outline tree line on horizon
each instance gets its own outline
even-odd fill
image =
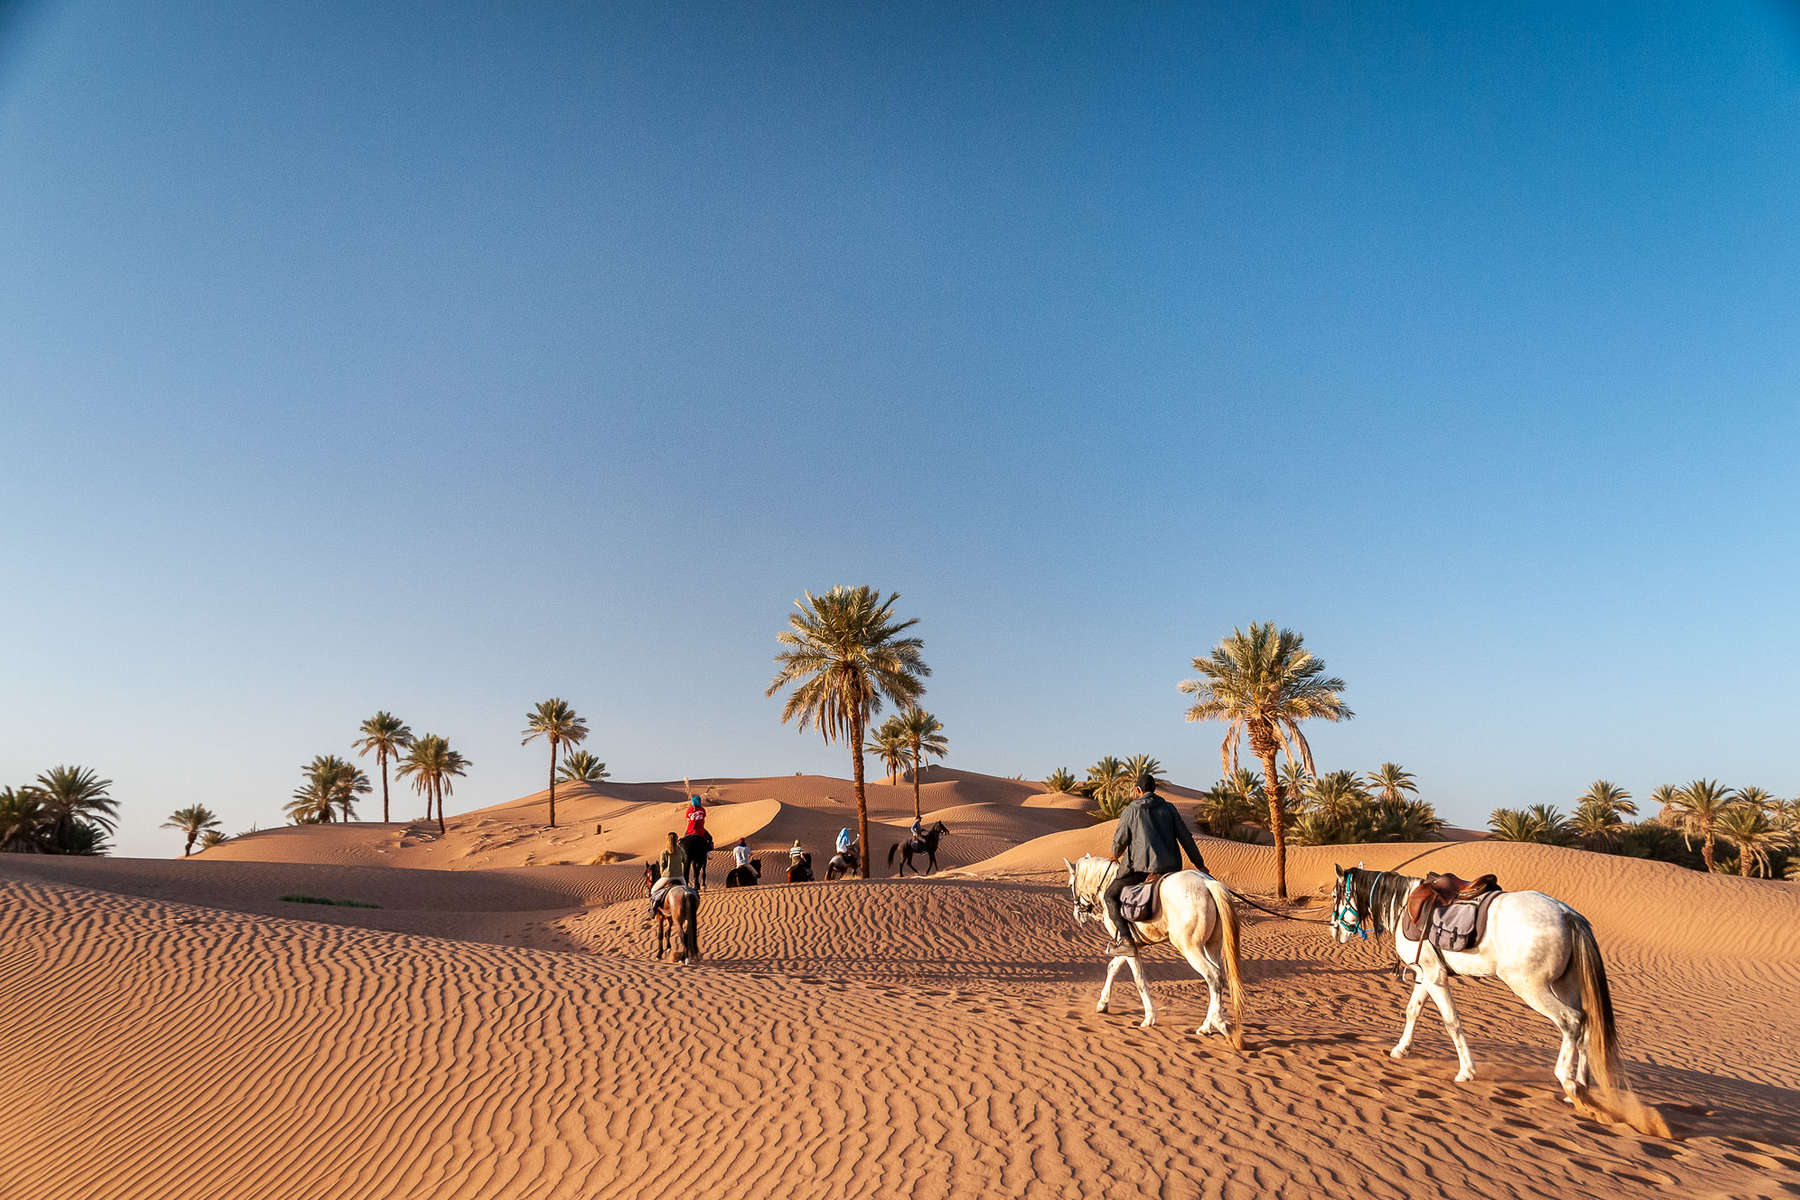
[[[1654,817],[1630,823],[1625,818],[1639,814],[1630,792],[1609,780],[1596,780],[1576,799],[1573,815],[1565,815],[1556,805],[1542,803],[1521,809],[1499,808],[1490,815],[1489,825],[1493,839],[1580,848],[1596,852],[1659,860],[1699,870],[1800,880],[1800,799],[1782,801],[1761,787],[1728,788],[1713,779],[1699,778],[1684,785],[1660,784],[1647,799],[1658,808]],[[1717,849],[1721,839],[1731,847],[1723,858]]]

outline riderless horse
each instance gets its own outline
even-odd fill
[[[1134,937],[1140,944],[1171,943],[1208,985],[1209,1003],[1205,1020],[1195,1032],[1201,1036],[1215,1031],[1227,1036],[1234,1048],[1243,1049],[1243,1004],[1238,921],[1223,883],[1196,869],[1165,874],[1157,885],[1158,907],[1149,919],[1132,922]],[[1075,921],[1081,925],[1093,919],[1115,938],[1119,934],[1105,908],[1103,894],[1120,867],[1115,860],[1089,854],[1072,864],[1065,858]],[[1114,981],[1122,967],[1129,966],[1140,996],[1144,1013],[1140,1028],[1155,1025],[1155,1013],[1136,954],[1123,954],[1112,957],[1096,1011],[1107,1013]],[[1227,1024],[1221,1010],[1221,984],[1229,982],[1231,1019]]]
[[[1398,1060],[1408,1052],[1422,1005],[1429,996],[1440,1013],[1459,1060],[1457,1083],[1475,1079],[1475,1065],[1448,990],[1449,976],[1496,977],[1558,1028],[1562,1041],[1554,1072],[1569,1102],[1592,1115],[1625,1122],[1645,1133],[1668,1138],[1669,1128],[1659,1112],[1632,1095],[1621,1057],[1606,971],[1590,923],[1569,905],[1537,891],[1503,892],[1492,899],[1480,939],[1466,951],[1452,951],[1406,936],[1400,919],[1411,893],[1424,882],[1421,878],[1357,867],[1337,871],[1330,929],[1339,943],[1392,931],[1399,962],[1415,972],[1415,985],[1406,1007],[1403,1031],[1389,1055]],[[1590,1068],[1597,1088],[1587,1087]],[[1428,939],[1427,929],[1413,931]]]
[[[698,961],[700,956],[697,941],[697,913],[700,901],[699,892],[684,882],[670,880],[659,898],[655,899],[654,905],[658,960],[662,959],[671,946],[671,940],[675,941],[675,963],[690,964]],[[645,866],[645,890],[654,897],[659,877],[655,865],[647,862]]]
[[[915,855],[923,855],[927,857],[928,867],[923,873],[928,875],[937,869],[935,854],[941,839],[948,831],[947,827],[941,820],[931,826],[921,837],[911,838],[902,843],[891,845],[887,864],[892,867],[895,860],[895,852],[900,850],[902,858],[900,867],[896,874],[903,875],[910,866],[917,874],[919,869],[912,862]]]

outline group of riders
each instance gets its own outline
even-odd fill
[[[657,877],[650,891],[650,911],[653,916],[666,893],[674,886],[704,887],[706,858],[714,849],[714,841],[706,829],[706,808],[701,795],[691,795],[684,813],[685,832],[680,835],[670,830],[666,848],[660,853]],[[860,864],[859,844],[850,827],[839,829],[828,873],[831,878],[856,871]],[[733,865],[730,882],[754,883],[760,872],[745,838],[739,838],[732,849]],[[797,838],[789,849],[789,882],[812,882],[811,855]],[[922,842],[928,835],[922,818],[915,817],[909,829],[909,841]]]

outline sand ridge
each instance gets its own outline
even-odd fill
[[[54,1014],[0,1043],[0,1119],[33,1135],[0,1143],[0,1197],[603,1197],[777,1190],[790,1196],[1417,1196],[1441,1190],[1493,1197],[1786,1196],[1800,1194],[1800,1047],[1793,1032],[1800,973],[1788,886],[1661,871],[1653,864],[1495,844],[1295,850],[1292,874],[1301,890],[1324,887],[1333,857],[1464,866],[1472,853],[1514,885],[1543,886],[1587,911],[1602,936],[1633,1079],[1688,1135],[1668,1144],[1578,1118],[1555,1095],[1551,1028],[1497,984],[1460,983],[1456,994],[1482,1075],[1459,1086],[1443,1029],[1427,1013],[1412,1058],[1388,1060],[1404,998],[1385,945],[1333,943],[1321,924],[1244,911],[1249,1051],[1194,1037],[1206,989],[1185,965],[1158,951],[1147,964],[1162,1023],[1139,1031],[1135,997],[1094,1014],[1102,966],[1091,931],[1075,929],[1061,882],[1061,855],[1109,838],[1107,824],[1036,799],[1031,784],[946,777],[926,806],[992,855],[939,878],[710,890],[703,900],[699,967],[653,962],[637,863],[470,866],[473,859],[559,858],[608,823],[635,846],[659,833],[677,805],[633,790],[579,797],[587,829],[533,830],[530,798],[452,818],[449,837],[402,847],[406,828],[318,828],[260,845],[316,843],[305,861],[268,862],[209,853],[190,862],[0,857],[0,997],[9,1011]],[[842,824],[841,780],[722,780],[714,820],[740,819],[761,848]],[[1216,872],[1267,903],[1270,850],[1207,840]],[[367,900],[381,909],[301,909],[278,899],[289,889]],[[878,822],[897,831],[911,817],[911,788],[883,786]],[[672,1133],[665,1102],[676,1079],[694,1130]],[[389,849],[379,866],[358,859],[370,845]]]

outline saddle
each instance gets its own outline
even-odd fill
[[[1494,874],[1485,874],[1471,881],[1447,873],[1427,875],[1407,898],[1405,914],[1400,931],[1403,936],[1422,943],[1427,940],[1440,949],[1462,952],[1479,943],[1485,932],[1489,905],[1502,891]]]
[[[1138,922],[1155,920],[1159,906],[1159,888],[1164,874],[1151,874],[1139,883],[1121,889],[1119,904],[1121,916],[1127,921]]]

